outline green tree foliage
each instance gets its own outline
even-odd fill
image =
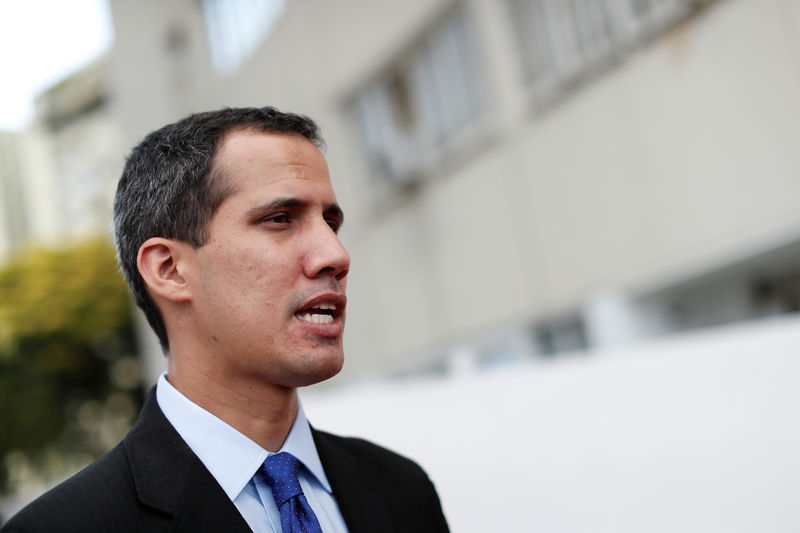
[[[105,451],[107,444],[99,435],[91,413],[109,413],[125,418],[127,424],[141,398],[136,379],[118,379],[120,366],[136,374],[130,305],[125,283],[118,271],[112,248],[105,240],[99,239],[59,249],[31,249],[0,268],[0,409],[4,430],[0,434],[0,460],[13,452],[29,457],[33,463],[47,450],[57,449],[63,453],[83,453],[95,456]],[[7,461],[0,461],[0,489],[5,488],[8,476]],[[126,401],[119,398],[128,398],[129,408],[120,408]]]

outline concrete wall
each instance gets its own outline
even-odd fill
[[[366,307],[372,321],[366,327],[350,326],[349,346],[358,345],[357,357],[380,350],[388,359],[436,342],[444,344],[506,324],[561,312],[579,304],[594,292],[609,287],[640,289],[671,275],[732,257],[775,234],[797,233],[800,228],[800,182],[796,178],[800,155],[792,146],[800,109],[794,95],[799,88],[797,42],[788,20],[799,20],[786,2],[723,1],[632,56],[549,111],[507,129],[497,130],[492,146],[456,171],[433,177],[420,193],[392,211],[370,218],[362,239],[351,245],[354,261],[352,284],[354,314]]]

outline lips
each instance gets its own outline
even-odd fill
[[[335,304],[323,303],[295,314],[299,319],[307,322],[328,324],[334,322],[334,313],[336,312],[337,308]]]
[[[343,316],[346,304],[346,298],[343,294],[335,293],[325,293],[314,297],[304,302],[301,306],[293,315],[315,334],[328,337],[341,335],[343,328]]]

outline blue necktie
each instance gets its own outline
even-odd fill
[[[280,513],[282,533],[322,533],[321,527],[302,490],[297,475],[300,464],[297,458],[286,452],[268,455],[261,469],[271,490]]]

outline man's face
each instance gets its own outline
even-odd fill
[[[319,382],[336,374],[343,365],[342,337],[345,319],[345,288],[350,260],[337,235],[342,218],[330,181],[326,159],[315,146],[300,136],[246,130],[231,132],[225,137],[214,160],[217,176],[231,192],[220,205],[209,224],[209,241],[194,251],[190,265],[193,283],[192,300],[193,317],[220,379],[261,379],[277,385],[293,387]]]

